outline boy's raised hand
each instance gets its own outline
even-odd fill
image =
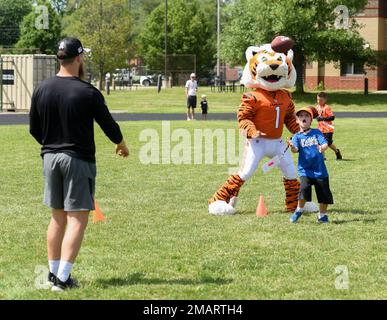
[[[292,144],[291,138],[287,137],[287,140],[286,141],[289,147],[293,147],[293,142]]]

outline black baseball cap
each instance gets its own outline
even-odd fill
[[[58,45],[57,58],[62,60],[69,59],[73,58],[81,54],[85,51],[79,39],[70,37],[68,37],[61,40]]]

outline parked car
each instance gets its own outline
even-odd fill
[[[128,85],[139,84],[143,86],[149,86],[155,84],[154,81],[154,77],[150,75],[139,75],[135,73],[130,71],[130,69],[116,69],[116,71],[113,75],[114,78],[116,82],[120,85],[126,86]]]

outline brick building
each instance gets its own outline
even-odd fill
[[[387,61],[385,66],[381,66],[375,69],[363,68],[363,66],[359,66],[349,61],[342,61],[338,64],[330,63],[320,65],[317,61],[306,65],[305,82],[307,89],[315,89],[321,81],[326,89],[349,90],[362,90],[364,87],[364,78],[367,77],[369,82],[369,88],[371,91],[382,90],[387,90]],[[383,51],[387,52],[387,0],[369,0],[365,10],[353,17],[363,26],[359,31],[362,36],[370,45],[371,49],[378,51]]]

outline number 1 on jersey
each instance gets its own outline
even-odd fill
[[[275,128],[277,129],[279,128],[280,112],[280,108],[278,105],[276,108],[276,119]]]

